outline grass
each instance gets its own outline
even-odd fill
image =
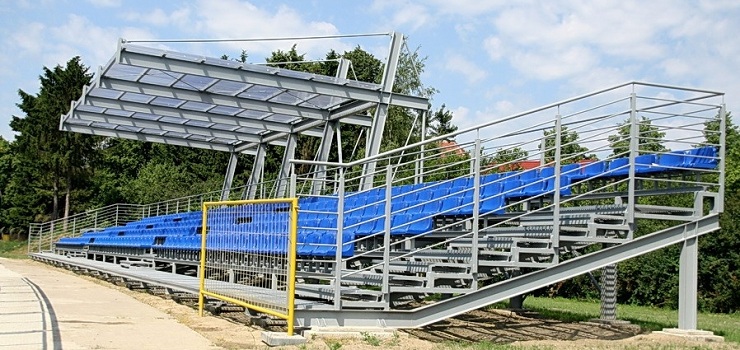
[[[361,335],[364,341],[370,345],[375,346],[380,346],[381,342],[379,338],[376,336],[367,332],[361,332]]]
[[[524,308],[539,312],[542,317],[570,322],[579,322],[599,317],[600,305],[598,301],[587,301],[558,298],[526,297],[524,304]],[[627,320],[639,326],[645,331],[653,331],[677,327],[678,311],[668,309],[629,305],[618,305],[617,314],[619,319]],[[700,313],[698,317],[698,329],[713,331],[717,335],[724,336],[726,341],[740,343],[740,313],[726,314]],[[501,307],[500,303],[494,307]]]
[[[0,240],[0,257],[6,258],[19,259],[23,259],[28,258],[27,253],[27,242],[23,241],[4,241]]]

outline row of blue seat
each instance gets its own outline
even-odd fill
[[[168,236],[162,241],[157,242],[156,236],[73,237],[63,237],[57,242],[57,246],[70,248],[95,247],[141,248],[146,249],[154,248],[186,250],[195,251],[201,249],[201,235],[188,235],[186,236]],[[210,249],[218,251],[229,251],[243,253],[278,254],[286,252],[288,241],[287,235],[244,233],[232,234],[212,234],[207,236],[207,245]],[[303,229],[298,232],[297,239],[297,252],[298,256],[317,257],[334,256],[336,252],[336,230]],[[350,243],[343,244],[342,256],[347,257],[352,256],[354,252],[354,245]],[[343,236],[343,242],[349,242],[354,239],[353,235],[346,232]]]
[[[454,180],[392,187],[391,192],[391,235],[412,235],[427,232],[433,228],[432,215],[473,215],[473,177],[462,177]],[[216,249],[236,249],[247,252],[261,252],[280,251],[285,244],[271,237],[280,237],[288,231],[286,205],[282,204],[259,206],[256,211],[246,207],[227,207],[214,209],[209,216],[209,247]],[[160,247],[170,249],[200,249],[199,228],[202,218],[200,211],[149,218],[75,238],[61,238],[60,245],[122,246],[151,247],[158,236],[166,237]],[[506,200],[536,196],[555,191],[555,167],[543,167],[519,172],[509,172],[483,175],[480,179],[480,214],[503,214]],[[299,216],[299,256],[333,256],[335,252],[338,197],[300,198],[299,204],[303,212]],[[345,198],[343,243],[359,237],[385,231],[385,188],[379,188],[368,191],[348,194]],[[694,169],[714,169],[717,165],[717,150],[713,147],[701,147],[688,150],[638,156],[635,161],[635,172],[640,175]],[[629,174],[629,159],[624,157],[606,161],[600,161],[584,164],[572,164],[561,166],[560,191],[562,195],[569,195],[572,184],[587,179],[621,177]],[[354,247],[348,243],[341,254],[352,255]],[[222,235],[239,231],[240,235]]]
[[[128,236],[157,236],[180,235],[191,235],[200,233],[200,221],[194,222],[189,225],[181,225],[163,226],[154,228],[142,229],[136,225],[111,227],[98,231],[93,231],[82,234],[83,237]]]

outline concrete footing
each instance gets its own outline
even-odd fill
[[[617,327],[624,326],[628,326],[632,325],[630,321],[625,320],[613,319],[605,319],[595,318],[588,321],[591,323],[596,323],[604,325],[614,326]]]
[[[715,335],[712,331],[694,330],[687,330],[672,328],[667,328],[660,331],[656,331],[652,333],[657,334],[666,335],[678,337],[688,340],[694,341],[715,342],[724,342],[724,337]]]
[[[269,332],[263,331],[261,335],[262,341],[269,346],[281,346],[298,345],[302,344],[306,342],[306,338],[298,335],[294,335],[290,336],[283,332]]]
[[[306,338],[320,337],[361,339],[368,334],[381,338],[391,337],[395,334],[396,330],[392,328],[376,327],[364,327],[360,328],[344,327],[312,327],[312,328],[303,332],[303,336]]]

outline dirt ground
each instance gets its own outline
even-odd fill
[[[611,327],[589,322],[570,323],[538,318],[534,315],[523,314],[519,315],[503,310],[482,311],[477,310],[450,320],[444,321],[419,329],[398,332],[386,337],[365,336],[353,339],[343,339],[316,337],[298,348],[305,349],[375,349],[379,348],[433,350],[466,348],[465,344],[475,343],[483,341],[519,345],[525,348],[599,349],[666,348],[694,348],[699,345],[719,349],[738,349],[734,343],[698,343],[679,340],[675,338],[653,334],[641,334],[637,326]],[[210,349],[244,349],[267,348],[260,340],[262,328],[244,324],[249,320],[241,313],[226,313],[219,316],[199,317],[191,305],[177,303],[167,298],[133,290],[91,277],[79,275],[69,271],[29,260],[5,260],[0,263],[21,274],[55,273],[58,281],[67,280],[74,285],[79,285],[79,279],[114,290],[164,313],[176,324],[185,325],[207,340]],[[91,348],[97,349],[126,348],[126,346],[105,346],[106,342]],[[167,328],[154,330],[164,337],[171,336]],[[182,349],[174,341],[171,348]],[[56,301],[50,295],[51,303]],[[170,327],[164,323],[160,327]],[[166,345],[157,349],[167,349]],[[93,323],[88,327],[97,327]]]

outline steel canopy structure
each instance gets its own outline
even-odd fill
[[[391,105],[425,111],[429,108],[428,98],[393,93],[392,88],[403,37],[392,33],[388,61],[381,85],[347,79],[347,61],[341,58],[337,76],[333,77],[197,55],[169,51],[131,44],[121,39],[114,57],[98,71],[92,84],[86,86],[80,99],[73,102],[70,111],[61,117],[60,129],[66,131],[228,152],[233,153],[224,184],[224,193],[228,195],[237,153],[255,155],[252,184],[261,176],[265,145],[285,146],[284,167],[287,173],[288,160],[293,158],[297,135],[323,138],[319,159],[326,160],[337,123],[371,127],[370,134],[378,136],[368,140],[370,153],[377,153],[383,132],[387,107]],[[375,116],[368,114],[374,108]]]

